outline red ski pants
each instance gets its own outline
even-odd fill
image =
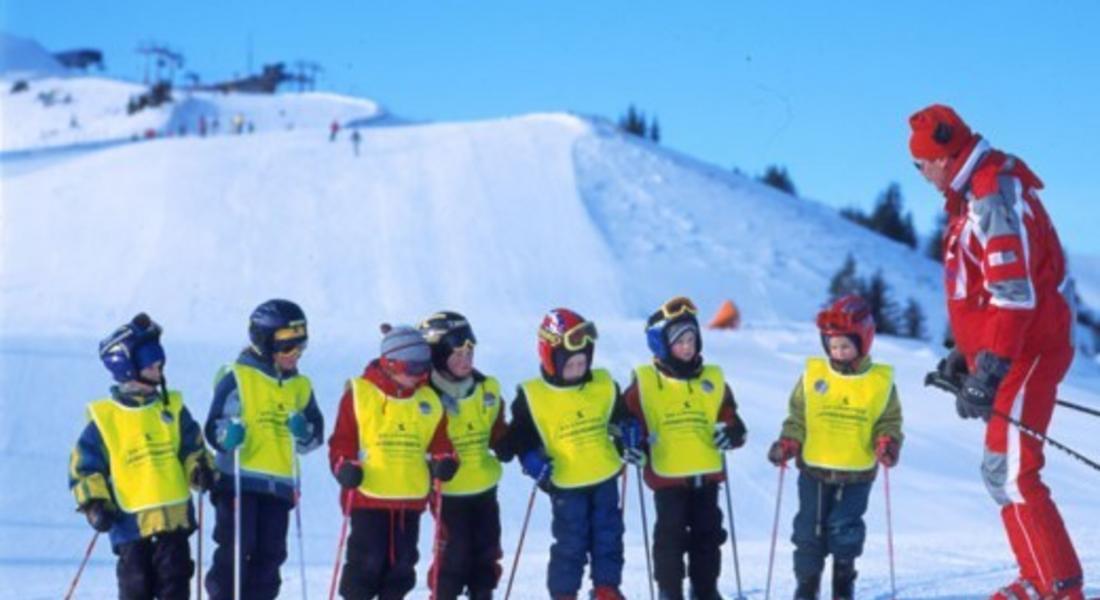
[[[1020,569],[1020,576],[1033,584],[1045,598],[1079,598],[1082,581],[1082,570],[1072,542],[1048,488],[1040,479],[1040,471],[1045,463],[1043,443],[1001,418],[994,415],[987,424],[982,472],[985,483],[991,495],[1001,506],[1002,521]],[[1031,429],[1045,434],[1052,416],[1058,384],[1067,372],[1073,356],[1073,348],[1067,345],[1063,349],[1037,354],[1026,354],[1015,360],[999,389],[995,401],[996,410],[1011,416]]]

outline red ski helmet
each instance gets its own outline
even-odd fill
[[[822,342],[828,352],[827,339],[833,336],[844,335],[852,338],[857,344],[860,356],[866,356],[870,351],[875,332],[875,325],[870,306],[861,296],[850,294],[841,297],[817,315],[816,323],[822,337]]]
[[[595,324],[573,311],[565,308],[556,308],[549,311],[544,317],[538,329],[538,352],[542,368],[548,375],[556,377],[560,375],[561,367],[571,354],[587,352],[591,360],[591,351],[598,336]]]

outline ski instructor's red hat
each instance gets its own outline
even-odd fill
[[[920,159],[931,160],[953,156],[963,149],[973,137],[971,130],[952,108],[945,105],[933,104],[913,114],[908,120],[912,130],[909,145],[913,157]]]

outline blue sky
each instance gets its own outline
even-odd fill
[[[132,50],[143,40],[163,40],[186,55],[188,67],[209,80],[246,72],[250,46],[253,67],[278,60],[312,59],[326,67],[319,87],[374,98],[399,115],[428,120],[459,120],[558,110],[617,117],[631,103],[659,117],[664,145],[753,175],[775,162],[786,166],[801,194],[835,205],[869,207],[889,182],[897,180],[922,232],[927,232],[942,201],[918,176],[907,153],[907,115],[929,102],[948,102],[995,144],[1024,158],[1047,184],[1045,200],[1071,252],[1100,254],[1095,140],[1100,132],[1100,42],[1096,42],[1099,2],[758,2],[322,2],[199,1],[174,3],[1,0],[3,30],[36,39],[51,50],[87,45],[105,50],[110,75],[140,80],[143,62]]]

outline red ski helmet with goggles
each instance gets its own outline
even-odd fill
[[[828,350],[827,341],[829,337],[842,335],[850,337],[857,343],[859,356],[866,356],[870,351],[873,342],[875,331],[875,324],[870,306],[861,296],[850,294],[836,300],[827,308],[818,314],[816,322],[822,338],[822,342],[827,354]]]
[[[571,310],[563,308],[556,308],[549,311],[542,320],[538,332],[538,352],[542,369],[551,376],[558,376],[561,366],[567,357],[578,352],[587,351],[591,349],[598,337],[595,324]]]

